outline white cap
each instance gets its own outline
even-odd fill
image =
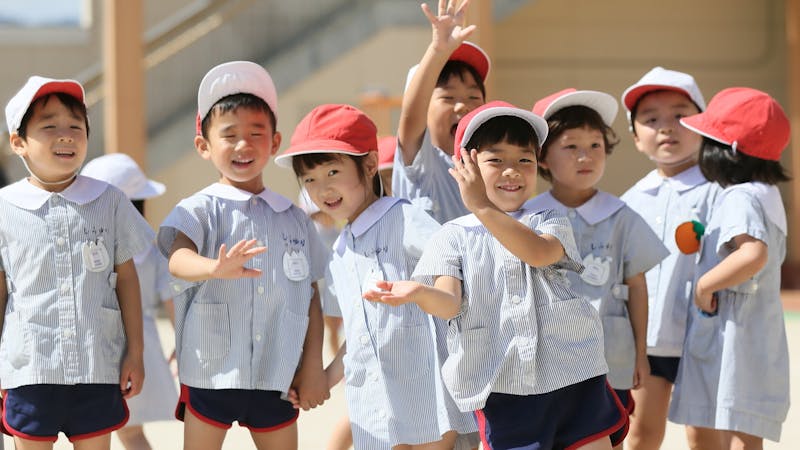
[[[701,111],[705,110],[706,104],[703,96],[697,84],[691,75],[681,72],[665,69],[659,66],[652,69],[644,75],[641,79],[631,86],[626,89],[622,95],[622,102],[628,112],[629,119],[631,111],[642,96],[650,92],[662,90],[669,90],[681,93],[689,97]]]
[[[6,106],[5,112],[7,125],[9,133],[16,132],[21,124],[22,119],[30,106],[34,101],[43,96],[54,93],[64,93],[72,96],[84,103],[84,92],[83,88],[79,82],[71,79],[54,79],[38,76],[31,76],[26,83],[11,99]]]
[[[161,195],[166,191],[165,186],[161,183],[148,179],[136,163],[129,155],[122,153],[111,153],[93,159],[86,164],[81,173],[82,175],[106,182],[122,190],[130,200],[143,200]]]
[[[594,110],[599,114],[604,123],[611,127],[618,111],[618,104],[615,98],[609,94],[597,91],[583,90],[577,90],[573,88],[568,88],[550,95],[536,102],[533,107],[532,111],[548,120],[555,113],[564,108],[572,106],[584,106]]]
[[[198,90],[198,115],[200,122],[204,119],[215,103],[227,96],[237,94],[250,94],[260,98],[268,105],[276,119],[278,115],[277,92],[271,76],[263,67],[255,63],[247,61],[232,61],[215,66],[203,77]]]
[[[521,118],[530,124],[536,135],[538,144],[541,147],[546,140],[549,129],[546,120],[531,111],[519,108],[507,102],[495,100],[487,103],[475,109],[463,117],[459,122],[456,131],[454,142],[454,154],[459,156],[462,148],[467,145],[475,131],[482,125],[494,117],[507,116],[511,116]]]

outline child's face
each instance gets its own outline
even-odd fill
[[[517,211],[534,193],[536,189],[537,174],[536,149],[531,146],[519,146],[503,141],[495,144],[485,146],[480,148],[477,155],[478,166],[485,185],[487,196],[496,206],[507,212]]]
[[[374,151],[358,158],[365,158],[364,163],[365,174],[361,175],[353,159],[346,156],[341,156],[308,169],[299,178],[312,200],[322,212],[326,213],[337,220],[353,221],[371,204],[377,199],[368,180],[372,180],[377,170],[377,156]]]
[[[446,84],[435,88],[431,97],[428,109],[427,124],[432,144],[449,154],[453,154],[455,132],[460,119],[474,109],[484,104],[485,100],[478,84],[469,72],[465,72],[460,76],[452,75]]]
[[[599,130],[587,127],[567,129],[554,139],[549,142],[545,158],[539,162],[539,166],[550,171],[554,194],[563,193],[572,198],[586,196],[587,201],[596,191],[595,186],[603,176],[606,161],[605,144],[603,133]]]
[[[688,97],[680,93],[672,91],[656,91],[645,96],[641,99],[637,107],[636,117],[633,122],[634,134],[633,138],[637,149],[655,162],[660,172],[667,176],[671,176],[681,172],[696,164],[696,159],[702,144],[702,137],[684,127],[680,124],[679,119],[690,115],[700,113],[698,109]]]
[[[239,108],[235,110],[223,113],[218,113],[212,110],[213,117],[206,138],[198,135],[195,139],[195,145],[199,154],[205,159],[211,161],[220,173],[220,182],[253,193],[258,193],[264,190],[262,171],[279,148],[282,136],[272,128],[268,114],[260,110],[248,108]]]
[[[70,184],[58,185],[42,185],[35,177],[47,182],[56,182],[68,179],[78,171],[87,156],[88,137],[84,118],[68,108],[55,96],[51,96],[44,101],[38,101],[33,104],[33,113],[27,125],[25,139],[21,138],[16,132],[11,134],[10,141],[12,149],[17,155],[22,156],[35,176],[30,178],[31,183],[45,190],[62,190]]]

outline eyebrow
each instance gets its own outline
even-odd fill
[[[669,105],[668,108],[672,110],[679,110],[689,108],[692,106],[692,103],[688,102],[683,102],[675,104]],[[650,113],[658,109],[657,107],[649,107],[651,108],[643,109],[636,114],[645,114]]]

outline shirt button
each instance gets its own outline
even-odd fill
[[[617,286],[615,286],[612,290],[613,295],[615,295],[616,296],[620,294],[620,288]]]
[[[521,303],[522,299],[519,296],[515,295],[511,297],[511,302],[516,305],[517,304]]]
[[[385,419],[387,415],[386,411],[384,410],[380,410],[378,413],[379,418],[381,419]]]
[[[263,294],[265,291],[265,290],[264,286],[258,286],[257,291],[259,294]]]
[[[181,288],[180,287],[180,286],[176,284],[172,284],[173,289],[175,292],[179,292]]]
[[[257,200],[256,198],[252,198],[251,200],[251,204],[255,205],[257,204]]]
[[[370,339],[369,335],[364,334],[366,335],[361,335],[359,339],[360,339],[361,344],[366,346],[367,345],[370,343]]]
[[[70,285],[66,283],[65,283],[61,285],[61,292],[64,294],[66,294],[70,292]]]
[[[260,334],[256,334],[255,336],[255,340],[258,341],[260,341],[262,337]]]
[[[568,215],[569,218],[575,218],[576,214],[574,210],[570,210],[567,215]]]
[[[264,246],[264,242],[260,240],[258,240],[256,244],[258,245],[256,246],[262,247]]]
[[[371,375],[371,379],[374,381],[378,381],[379,379],[379,374],[377,372],[373,372]]]
[[[56,242],[59,246],[63,246],[66,242],[66,240],[62,237],[58,237],[60,238],[57,238]]]
[[[65,329],[62,334],[66,338],[70,338],[74,336],[74,331],[71,329]]]
[[[657,224],[661,224],[663,222],[663,218],[661,216],[657,216],[655,220]]]

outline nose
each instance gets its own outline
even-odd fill
[[[62,133],[58,138],[59,143],[60,142],[69,143],[73,142],[74,138],[73,137],[70,133]]]
[[[517,167],[513,165],[508,165],[503,171],[503,176],[511,178],[521,177],[521,174]]]
[[[454,108],[454,112],[461,117],[465,116],[466,115],[470,112],[470,108],[463,102],[459,101],[455,103]]]

